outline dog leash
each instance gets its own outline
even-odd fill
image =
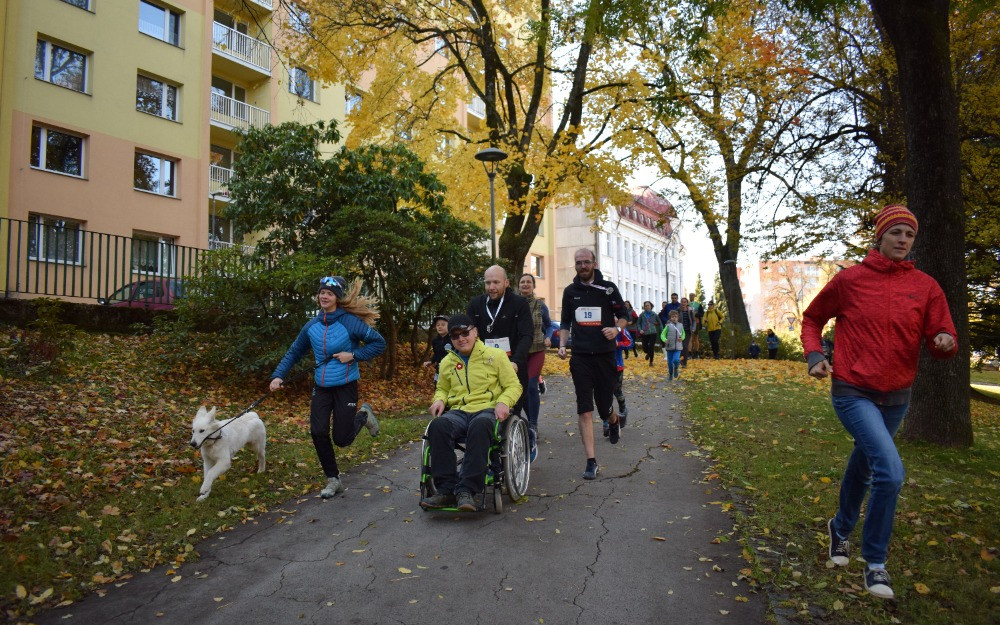
[[[220,440],[222,430],[231,423],[252,411],[266,399],[275,392],[270,390],[268,392],[252,402],[249,406],[236,416],[232,418],[222,425],[215,433],[216,435],[206,437],[193,449],[198,450],[209,440]],[[331,361],[333,358],[333,354],[309,369],[304,369],[300,371],[287,380],[283,382],[281,388],[295,381],[307,373],[310,373]]]

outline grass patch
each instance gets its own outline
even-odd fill
[[[80,334],[62,355],[62,365],[44,378],[0,375],[0,537],[0,607],[7,623],[20,620],[40,609],[71,602],[109,582],[120,582],[162,563],[172,563],[176,568],[199,557],[193,545],[203,538],[234,527],[292,498],[317,495],[324,479],[308,434],[310,382],[306,381],[263,402],[258,410],[268,429],[267,472],[257,475],[255,456],[248,450],[240,451],[231,469],[214,484],[211,495],[205,502],[195,503],[202,477],[200,456],[189,447],[190,424],[199,404],[219,406],[219,419],[234,416],[266,391],[267,380],[247,380],[236,385],[216,373],[189,366],[166,368],[156,357],[156,345],[144,336]],[[378,412],[382,433],[374,440],[363,429],[354,445],[336,451],[341,470],[389,453],[404,442],[420,439],[427,417],[412,418],[425,410],[434,389],[430,370],[405,370],[391,383],[375,379],[374,367],[363,368],[361,394]],[[0,360],[21,358],[23,334],[0,328]]]
[[[771,593],[775,610],[792,622],[853,623],[919,623],[928,625],[995,624],[1000,582],[1000,527],[997,523],[1000,482],[1000,406],[972,400],[975,446],[969,450],[946,449],[896,439],[908,474],[899,502],[888,562],[898,600],[887,603],[866,595],[861,582],[863,563],[855,559],[848,568],[827,569],[825,521],[836,512],[841,475],[853,443],[831,409],[828,383],[809,379],[802,364],[778,361],[700,361],[685,369],[686,384],[682,386],[695,441],[712,455],[718,473],[731,494],[748,562],[747,574]],[[855,557],[860,557],[860,525],[853,536]]]

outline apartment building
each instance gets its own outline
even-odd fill
[[[555,211],[557,244],[556,253],[557,283],[564,287],[575,277],[574,252],[581,247],[591,247],[596,250],[597,261],[603,275],[618,285],[624,296],[639,310],[643,301],[653,301],[656,311],[671,292],[682,292],[683,268],[680,220],[670,202],[648,187],[641,187],[633,191],[633,200],[623,206],[607,206],[603,216],[599,221],[589,217],[581,207],[562,207]]]
[[[320,85],[311,79],[308,68],[296,67],[278,53],[283,33],[308,26],[308,16],[277,0],[7,0],[0,18],[3,35],[0,95],[0,217],[8,218],[9,230],[1,234],[27,248],[27,262],[88,264],[83,233],[96,232],[130,238],[132,269],[171,274],[176,247],[205,248],[234,244],[233,227],[219,215],[228,197],[227,186],[238,141],[237,130],[291,121],[343,120],[349,102],[341,85]],[[9,271],[0,274],[8,282]]]

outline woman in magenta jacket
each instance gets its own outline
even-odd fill
[[[857,523],[866,494],[871,491],[862,533],[861,553],[867,564],[864,575],[865,587],[874,596],[891,599],[894,595],[885,565],[897,501],[904,477],[903,465],[893,440],[908,407],[922,342],[936,358],[949,358],[957,352],[956,333],[942,289],[932,277],[916,269],[908,257],[919,226],[915,217],[904,205],[887,205],[876,217],[876,244],[861,264],[842,270],[819,293],[803,314],[801,337],[810,375],[819,379],[832,375],[832,403],[837,416],[856,442],[841,483],[839,508],[836,516],[828,521],[829,557],[836,565],[845,566],[850,562],[849,536]],[[823,327],[831,317],[836,319],[837,365],[835,370],[825,357],[820,340]]]

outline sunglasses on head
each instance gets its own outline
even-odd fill
[[[319,283],[321,286],[332,287],[340,287],[340,285],[335,278],[331,276],[326,276],[328,277],[323,277],[319,279]]]
[[[464,338],[468,337],[471,332],[473,328],[468,327],[463,330],[456,329],[450,332],[451,339]]]

